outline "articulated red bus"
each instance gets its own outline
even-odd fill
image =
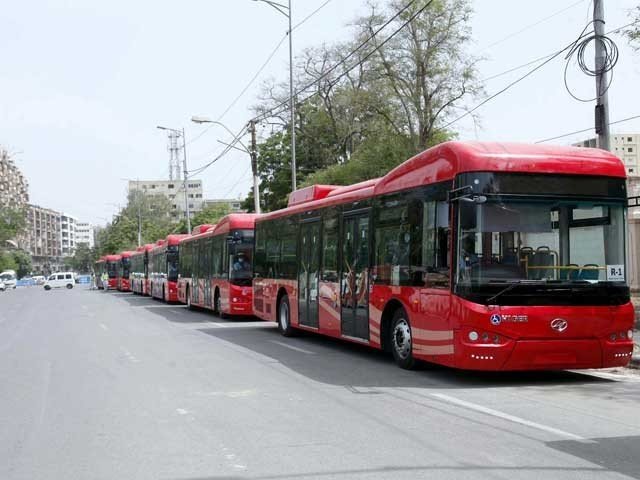
[[[113,255],[107,255],[104,257],[106,265],[106,271],[108,275],[108,289],[117,289],[118,285],[118,276],[120,264],[120,255],[111,254]]]
[[[211,309],[220,316],[235,315],[253,315],[252,304],[252,286],[254,234],[255,214],[231,214],[222,218],[218,224],[204,233],[187,238],[182,243],[180,270],[183,277],[191,279],[191,286],[185,293],[184,299],[187,305]]]
[[[130,279],[131,291],[135,294],[142,294],[143,290],[144,278],[144,246],[138,246],[131,256],[130,261]]]
[[[96,286],[99,289],[103,289],[102,280],[102,274],[106,271],[106,267],[105,256],[101,256],[94,264],[94,274]]]
[[[598,149],[513,144],[448,142],[416,155],[383,177],[347,187],[317,186],[292,192],[287,208],[261,216],[256,222],[254,313],[265,320],[276,320],[283,335],[290,335],[297,328],[390,350],[399,366],[409,369],[417,359],[464,369],[507,370],[597,368],[627,365],[631,357],[634,315],[625,273],[626,196],[625,169],[619,158]]]
[[[149,254],[151,250],[156,247],[156,244],[147,244],[143,246],[137,247],[136,252],[131,259],[131,288],[134,293],[142,295],[150,295],[149,262]]]
[[[181,258],[179,262],[178,291],[178,302],[185,304],[189,304],[190,300],[188,297],[190,294],[192,282],[191,273],[191,266],[187,266],[185,261],[183,260],[187,250],[191,248],[192,244],[188,242],[195,237],[198,237],[206,232],[215,228],[215,224],[202,224],[193,228],[190,236],[185,237],[180,244]],[[190,259],[192,257],[186,257]]]
[[[179,247],[180,241],[189,235],[170,235],[164,240],[158,240],[155,247],[149,252],[149,265],[151,289],[151,296],[169,302],[178,302],[177,287],[178,275]]]
[[[118,273],[117,289],[120,291],[126,292],[131,291],[131,283],[130,279],[131,269],[131,257],[137,252],[131,251],[124,251],[120,253],[120,259]]]

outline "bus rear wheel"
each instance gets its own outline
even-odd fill
[[[415,360],[412,354],[412,339],[410,323],[404,309],[400,308],[393,314],[392,325],[389,335],[390,335],[389,341],[394,359],[397,365],[404,369],[412,369],[415,365]]]
[[[216,289],[214,297],[214,313],[215,313],[222,319],[226,318],[227,316],[222,310],[221,301],[221,297],[219,292],[220,291]]]
[[[285,293],[281,298],[278,305],[277,314],[277,319],[278,329],[281,334],[286,337],[290,337],[294,335],[294,330],[291,325],[290,308],[288,297]]]

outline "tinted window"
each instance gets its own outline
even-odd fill
[[[322,244],[322,280],[328,282],[336,282],[338,279],[338,236],[339,232],[338,225],[338,213],[336,208],[330,208],[326,210],[323,221]]]
[[[72,279],[72,275],[70,274],[66,274],[65,277],[67,279]]]
[[[57,280],[64,280],[64,275],[57,275]]]

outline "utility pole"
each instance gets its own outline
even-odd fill
[[[191,234],[191,226],[190,211],[187,190],[188,190],[187,179],[188,181],[187,161],[186,144],[186,140],[184,128],[182,128],[183,148],[183,172],[184,184],[185,206],[185,210],[187,222],[187,226],[188,234]]]
[[[139,177],[138,179],[137,177],[136,182],[137,213],[138,215],[138,247],[142,245],[141,234],[141,201],[139,183]]]
[[[291,160],[292,182],[292,191],[297,190],[296,167],[296,143],[295,120],[295,105],[293,87],[293,63],[292,30],[292,19],[291,0],[288,0],[288,20],[289,28],[288,32],[289,40],[289,59],[290,81],[289,85],[290,89],[290,107],[291,139]]]
[[[256,131],[255,120],[250,120],[249,125],[249,129],[251,133],[251,148],[250,146],[251,165],[253,176],[254,209],[257,214],[261,213],[260,206],[259,179],[258,177],[257,160]]]
[[[602,39],[605,33],[604,6],[604,0],[594,0],[594,11],[593,18],[595,37],[595,53],[596,87],[597,101],[595,109],[595,130],[598,137],[598,147],[605,150],[610,150],[609,106],[607,89],[608,85],[607,72],[605,71],[606,57],[606,51]]]

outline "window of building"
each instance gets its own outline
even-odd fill
[[[154,185],[153,183],[151,186],[151,189],[155,189],[156,187],[155,183]]]
[[[194,208],[194,204],[191,204],[190,202],[189,207],[190,208]]]
[[[633,140],[632,137],[627,137],[627,141],[630,142],[634,141]]]
[[[196,194],[195,197],[198,198],[202,198],[202,194]]]
[[[633,147],[628,147],[627,151],[630,153],[634,152],[633,151]]]
[[[633,168],[629,168],[628,171],[628,173],[634,173],[634,169]]]
[[[166,186],[170,189],[173,189],[174,188],[174,184],[168,184],[168,186]]]

